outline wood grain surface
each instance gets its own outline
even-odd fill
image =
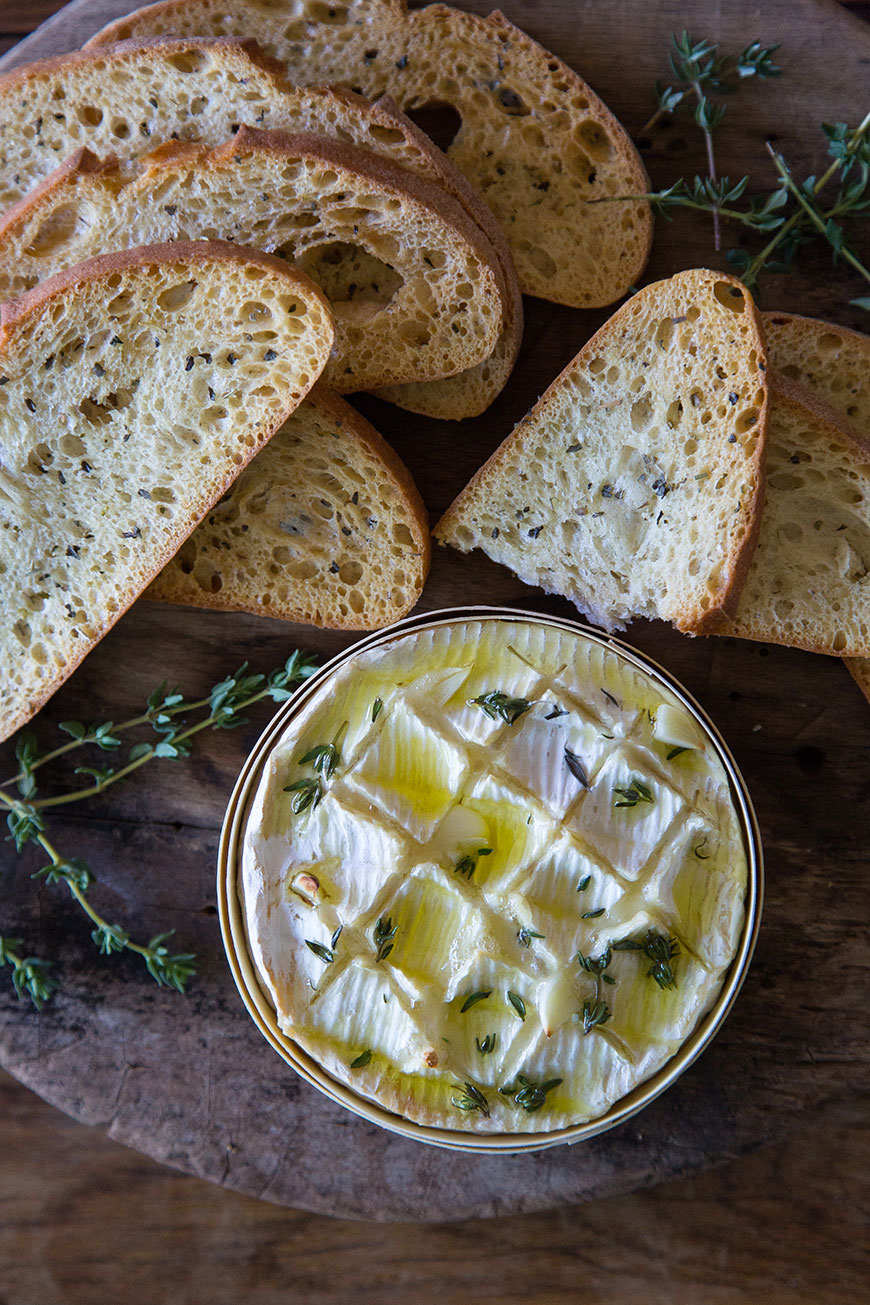
[[[64,990],[41,1017],[4,993],[0,998],[0,1063],[73,1116],[167,1162],[249,1193],[312,1209],[390,1219],[442,1219],[553,1208],[660,1181],[776,1138],[827,1103],[853,1101],[865,1085],[868,1046],[865,877],[870,819],[865,700],[836,660],[728,640],[691,641],[657,625],[638,625],[631,641],[669,667],[720,724],[750,785],[761,820],[768,861],[767,907],[756,961],[737,1007],[715,1045],[669,1094],[632,1123],[584,1147],[501,1161],[477,1161],[424,1150],[349,1118],[292,1077],[248,1024],[225,970],[214,915],[213,864],[221,813],[232,779],[267,715],[261,712],[244,731],[205,740],[195,763],[151,769],[146,781],[113,789],[97,804],[52,824],[56,842],[68,854],[86,855],[99,874],[94,901],[141,936],[170,926],[201,955],[201,973],[186,1000],[148,986],[132,958],[97,958],[85,924],[58,890],[36,890],[27,876],[36,864],[6,852],[2,929],[57,957]],[[718,145],[720,171],[764,177],[763,141],[772,134],[798,170],[817,170],[823,156],[820,121],[857,118],[866,108],[870,43],[862,25],[825,0],[769,3],[622,5],[618,41],[610,5],[513,2],[503,8],[515,20],[585,74],[634,133],[651,113],[650,84],[665,75],[669,31],[684,25],[736,49],[753,37],[782,42],[783,77],[773,86],[743,87]],[[69,716],[130,715],[163,676],[197,694],[241,659],[267,670],[297,644],[328,654],[351,640],[278,623],[140,604],[121,622],[43,713],[40,729]],[[605,316],[530,302],[521,365],[506,392],[485,417],[457,428],[405,415],[369,399],[360,405],[407,459],[435,515]],[[470,601],[504,602],[569,614],[568,605],[532,593],[488,561],[438,552],[423,607]],[[867,325],[847,303],[855,284],[818,254],[793,278],[769,279],[764,306],[816,313],[853,326]],[[659,229],[647,280],[696,263],[719,265],[705,220],[686,217]],[[655,136],[644,153],[655,185],[703,166],[697,133],[681,124]],[[78,0],[53,28],[34,38],[26,57],[62,48],[72,29],[81,40],[122,3]]]

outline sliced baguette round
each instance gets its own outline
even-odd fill
[[[596,623],[614,630],[635,616],[661,617],[687,632],[707,632],[736,600],[754,549],[763,494],[763,453],[768,409],[763,336],[753,301],[739,281],[714,271],[690,270],[642,289],[620,308],[578,354],[454,502],[434,530],[436,538],[465,552],[477,547],[530,583],[569,598]]]
[[[866,438],[870,438],[870,336],[844,327],[799,315],[775,312],[762,314],[762,322],[767,342],[770,366],[783,376],[816,393],[856,427]]]
[[[430,552],[427,514],[408,470],[386,442],[358,412],[319,384],[230,488],[146,592],[149,598],[216,609],[238,610],[331,628],[354,630],[375,629],[400,619],[417,604],[428,572]]]
[[[176,243],[113,253],[69,268],[3,308],[0,320],[0,551],[5,617],[0,635],[0,738],[5,738],[32,716],[161,569],[206,512],[307,393],[328,359],[333,333],[327,301],[309,280],[273,256],[246,251],[224,242]],[[254,316],[258,322],[248,340],[241,335]]]
[[[426,392],[424,410],[454,418],[483,411],[502,389],[513,365],[522,331],[522,308],[515,272],[504,236],[486,205],[448,159],[384,96],[376,105],[352,92],[324,86],[297,87],[286,79],[286,67],[263,53],[254,41],[156,38],[142,41],[129,41],[28,64],[0,77],[0,119],[6,128],[0,137],[0,209],[17,201],[74,151],[84,145],[101,157],[113,154],[133,159],[170,140],[196,141],[217,148],[243,124],[270,130],[324,134],[368,149],[436,185],[456,200],[495,247],[512,306],[500,341],[491,358],[474,366],[472,377],[462,375],[455,394],[450,379],[437,382],[438,392]],[[388,397],[414,410],[417,394],[393,390]],[[459,410],[470,394],[474,405],[468,413]]]
[[[88,151],[80,150],[0,220],[0,302],[70,264],[101,252],[177,239],[218,238],[278,253],[307,273],[325,291],[335,316],[336,344],[325,376],[336,390],[346,392],[411,381],[426,381],[461,372],[492,355],[509,306],[500,266],[492,248],[458,203],[433,185],[363,149],[318,136],[259,131],[242,126],[232,140],[218,148],[174,142],[128,165],[100,161]]]
[[[870,440],[870,336],[829,323],[793,314],[767,313],[762,316],[771,366],[784,376],[795,381],[826,401],[844,418],[853,424],[864,441]],[[866,696],[870,699],[870,657],[846,659],[846,665]]]
[[[124,38],[160,35],[241,36],[253,34],[298,83],[341,81],[372,97],[386,92],[407,112],[449,105],[461,122],[447,155],[483,195],[507,233],[524,293],[579,307],[600,307],[619,299],[638,278],[649,255],[653,222],[648,204],[595,204],[590,201],[621,195],[643,194],[649,189],[645,169],[627,133],[580,76],[496,11],[485,18],[440,4],[409,11],[403,0],[346,0],[334,5],[254,0],[167,0],[117,20],[92,39],[89,48]]]

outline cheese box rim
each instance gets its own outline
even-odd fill
[[[227,804],[218,850],[217,879],[218,911],[223,942],[233,979],[249,1015],[270,1046],[305,1080],[332,1101],[390,1131],[434,1146],[471,1153],[514,1154],[584,1141],[626,1121],[664,1092],[697,1058],[720,1029],[744,981],[759,932],[763,894],[763,855],[759,828],[747,787],[732,755],[714,722],[670,672],[620,639],[581,622],[524,609],[480,605],[445,609],[413,615],[387,628],[368,634],[328,660],[275,712],[245,761]],[[710,736],[727,775],[747,859],[745,915],[737,950],[713,1005],[675,1054],[654,1074],[610,1106],[600,1118],[543,1133],[495,1133],[476,1135],[408,1120],[362,1096],[334,1078],[279,1028],[274,1006],[260,984],[250,950],[240,888],[241,849],[250,809],[264,768],[274,745],[292,720],[331,675],[360,653],[390,644],[423,630],[475,620],[518,621],[558,628],[590,640],[614,652],[676,696]]]

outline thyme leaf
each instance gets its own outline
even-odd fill
[[[532,939],[541,939],[545,936],[525,926],[521,926],[517,934],[517,938],[521,946],[527,948],[529,947]]]
[[[482,1042],[476,1037],[475,1040],[478,1052],[482,1055],[487,1055],[493,1052],[496,1045],[497,1037],[495,1034],[487,1034]]]
[[[613,951],[631,950],[643,952],[653,963],[647,971],[647,977],[651,977],[661,989],[675,989],[677,985],[675,972],[671,962],[679,954],[680,948],[677,940],[650,928],[642,939],[628,937],[611,943]]]
[[[585,768],[580,758],[566,746],[564,750],[564,756],[565,762],[571,774],[576,778],[583,788],[588,790],[589,786],[589,779]]]
[[[334,743],[317,745],[308,751],[299,761],[299,765],[311,764],[316,773],[320,774],[326,782],[330,779],[341,761],[340,754]]]
[[[578,892],[582,892],[587,889],[592,879],[592,874],[587,874],[583,879],[579,881],[576,890]]]
[[[482,1092],[473,1084],[467,1081],[462,1085],[456,1084],[456,1090],[463,1093],[461,1097],[451,1097],[451,1103],[457,1108],[464,1111],[478,1111],[486,1118],[490,1118],[490,1111],[488,1101]]]
[[[467,701],[469,705],[475,705],[480,707],[490,719],[501,719],[509,725],[513,725],[519,718],[533,706],[535,702],[520,698],[512,698],[500,691],[494,690]]]
[[[374,723],[381,712],[383,708],[383,701],[379,697],[374,699],[371,710],[371,722]]]
[[[492,990],[480,990],[471,993],[466,996],[460,1009],[459,1013],[463,1014],[479,1002],[484,1000],[490,997]]]
[[[310,808],[313,810],[319,803],[322,797],[322,786],[319,779],[312,777],[307,777],[300,779],[289,785],[284,787],[283,792],[291,792],[295,794],[291,804],[291,809],[294,814],[299,814]]]
[[[606,1003],[600,1000],[594,1002],[584,1001],[582,1014],[583,1020],[583,1030],[584,1036],[588,1035],[593,1028],[601,1026],[611,1018],[611,1012]]]
[[[533,1113],[540,1109],[545,1103],[547,1094],[563,1082],[562,1078],[556,1078],[537,1083],[531,1081],[522,1074],[517,1074],[517,1087],[502,1090],[504,1095],[513,1096],[515,1103],[528,1113]]]
[[[615,786],[613,790],[614,794],[618,795],[622,800],[613,802],[614,808],[626,807],[633,808],[642,802],[652,804],[654,800],[651,790],[637,777],[633,777],[627,786],[623,788]]]
[[[578,951],[576,959],[580,967],[586,972],[595,976],[602,975],[609,966],[612,959],[612,949],[609,945],[602,954],[597,958],[584,956],[582,952]]]
[[[321,943],[305,939],[305,945],[321,960],[327,964],[333,963],[335,958],[333,950]]]
[[[362,1068],[368,1065],[372,1058],[372,1053],[370,1049],[366,1049],[357,1056],[354,1060],[350,1062],[350,1069],[357,1069]]]
[[[393,926],[392,920],[390,916],[386,920],[379,918],[373,930],[373,937],[376,950],[376,962],[378,963],[386,959],[393,949],[393,940],[397,931],[397,926]]]
[[[525,1003],[521,997],[515,992],[508,990],[507,995],[507,999],[510,1004],[521,1021],[525,1022],[527,1012]]]

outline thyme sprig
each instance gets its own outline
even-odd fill
[[[105,920],[86,897],[96,881],[92,868],[81,857],[61,855],[46,833],[45,810],[95,796],[156,758],[175,760],[190,754],[193,737],[207,728],[230,729],[245,723],[244,711],[267,697],[278,703],[290,697],[294,686],[314,672],[315,662],[295,651],[282,666],[268,675],[249,673],[247,663],[218,683],[201,699],[187,700],[177,687],[169,691],[165,680],[147,698],[145,711],[121,723],[108,720],[88,725],[76,720],[62,721],[58,727],[70,740],[43,751],[33,728],[20,732],[14,745],[18,771],[0,784],[0,808],[6,811],[9,839],[20,853],[31,844],[40,846],[50,859],[33,877],[52,885],[64,884],[94,926],[91,936],[103,955],[128,950],[142,957],[149,973],[156,982],[183,992],[195,971],[194,954],[170,949],[171,932],[158,933],[146,944],[133,941],[121,925]],[[117,756],[123,745],[122,735],[140,727],[151,727],[158,741],[139,741],[130,747],[125,764],[118,767],[75,766],[74,774],[87,774],[94,783],[51,796],[40,796],[38,772],[48,764],[88,746]],[[12,965],[12,983],[19,996],[28,995],[39,1010],[59,985],[47,972],[51,962],[22,954],[23,942],[8,938],[0,944],[0,965]],[[192,725],[186,719],[198,711],[207,713]],[[8,791],[14,784],[19,795]]]
[[[381,916],[377,921],[373,931],[373,938],[376,950],[376,962],[378,963],[386,959],[393,950],[393,940],[397,932],[397,926],[393,926],[391,916],[384,920]]]
[[[468,705],[477,705],[491,719],[501,719],[509,725],[513,725],[519,718],[533,706],[535,702],[521,698],[512,698],[499,690],[492,690],[475,698],[467,700]]]
[[[544,1105],[548,1093],[563,1082],[562,1078],[557,1078],[537,1083],[530,1080],[522,1074],[518,1074],[516,1080],[517,1086],[500,1088],[500,1094],[509,1097],[513,1097],[515,1103],[528,1113],[534,1113]]]
[[[615,952],[629,950],[643,952],[645,956],[653,962],[647,973],[647,977],[652,977],[660,989],[675,989],[677,985],[674,967],[671,963],[680,952],[679,941],[669,936],[650,928],[642,939],[628,937],[610,944]]]
[[[57,982],[49,973],[52,963],[38,957],[21,955],[22,939],[0,936],[0,966],[11,965],[12,969],[11,977],[14,989],[19,998],[28,994],[37,1010],[41,1010],[58,986]]]
[[[451,1097],[451,1103],[457,1108],[464,1111],[478,1111],[487,1119],[490,1115],[489,1103],[480,1089],[470,1082],[466,1081],[463,1085],[457,1084],[456,1089],[463,1094],[459,1097]]]
[[[588,1000],[584,1002],[582,1013],[584,1036],[588,1035],[595,1027],[600,1027],[611,1018],[611,1010],[603,1000],[590,1001]]]
[[[655,801],[651,790],[638,777],[632,777],[627,787],[614,786],[613,791],[620,799],[613,804],[615,808],[627,807],[632,808],[641,803],[647,803],[651,804]]]
[[[718,179],[712,135],[725,116],[727,105],[711,97],[711,92],[729,93],[735,90],[740,81],[751,78],[766,79],[778,76],[782,70],[771,60],[778,46],[764,46],[758,41],[752,41],[739,55],[719,54],[717,45],[707,40],[694,41],[685,29],[680,35],[672,34],[670,64],[677,84],[665,86],[656,80],[655,88],[659,108],[640,133],[645,136],[664,117],[671,117],[694,101],[694,119],[703,134],[707,161],[707,176],[705,180],[710,185],[709,208],[713,216],[714,244],[717,250],[721,248],[720,205],[716,195]]]

